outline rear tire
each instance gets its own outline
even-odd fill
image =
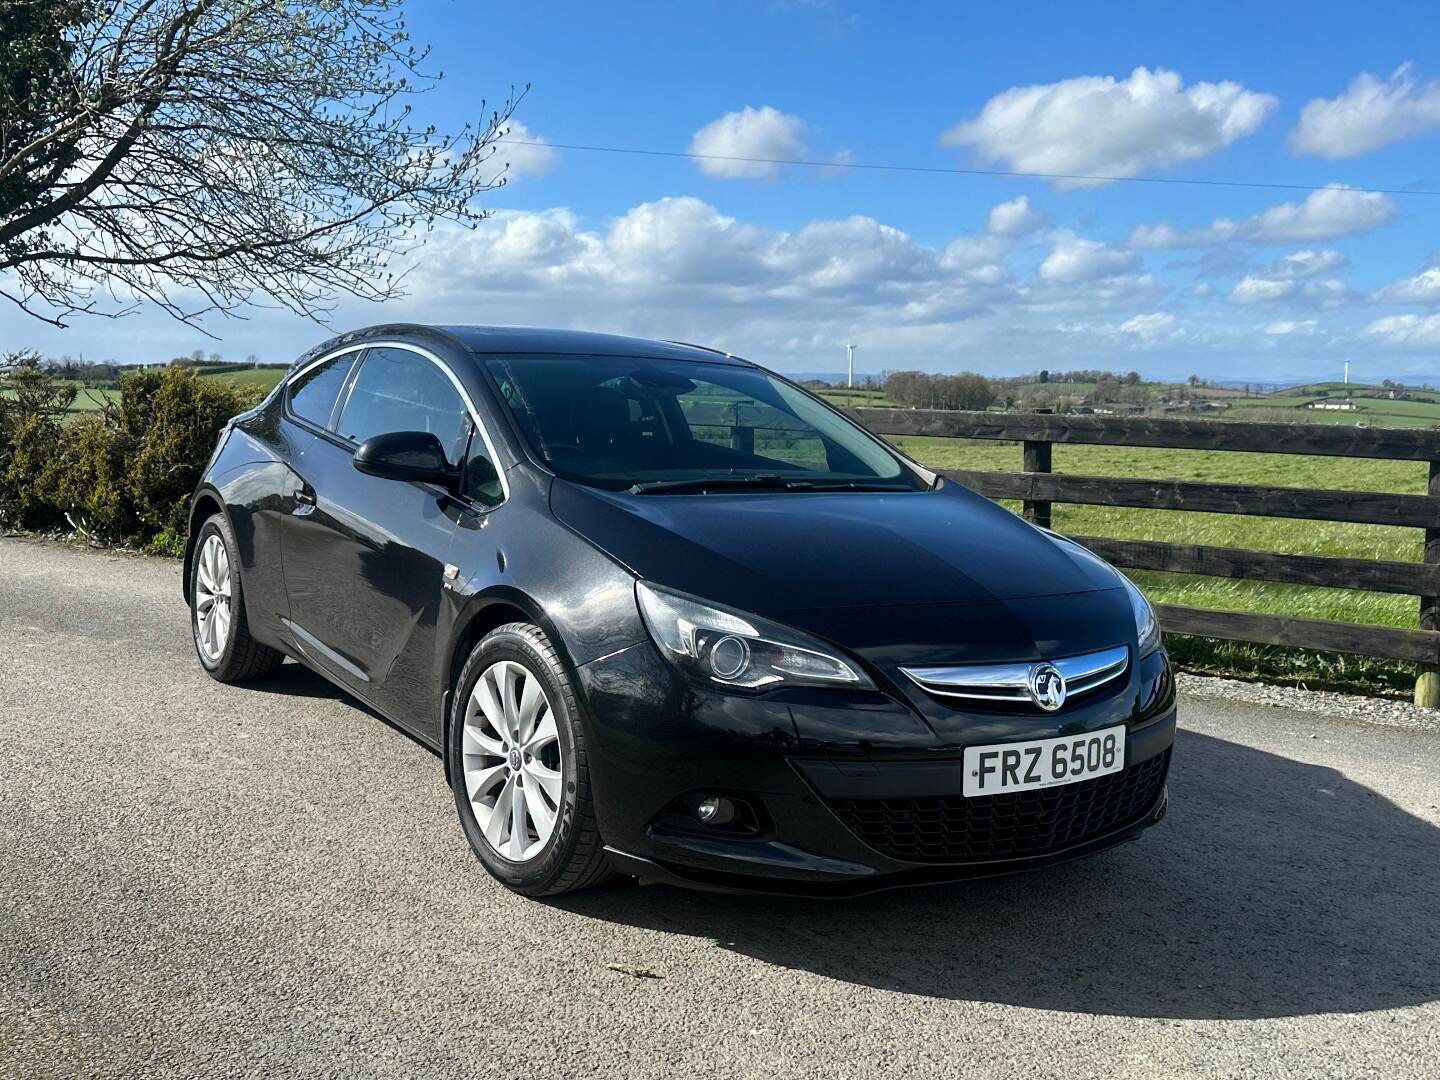
[[[460,674],[453,703],[448,744],[457,810],[462,830],[474,853],[490,874],[512,891],[531,897],[557,895],[591,887],[612,875],[595,818],[583,723],[572,681],[544,633],[532,624],[510,623],[493,630],[476,645]]]
[[[229,683],[259,680],[271,675],[283,664],[284,654],[254,640],[249,631],[244,602],[237,545],[228,521],[223,514],[216,513],[204,522],[196,536],[190,584],[192,634],[198,658],[206,672],[220,682]]]

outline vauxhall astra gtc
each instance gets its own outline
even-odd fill
[[[390,325],[338,336],[301,358],[262,404],[227,423],[193,498],[184,582],[200,664],[221,682],[259,680],[293,657],[433,749],[442,757],[464,836],[491,875],[525,895],[557,894],[594,884],[613,872],[700,888],[832,895],[1034,869],[1129,841],[1164,815],[1175,714],[1173,678],[1152,609],[1127,579],[1081,546],[1029,523],[908,458],[814,395],[753,363],[708,348],[558,330]]]

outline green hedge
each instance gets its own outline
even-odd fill
[[[259,397],[258,390],[200,376],[180,366],[129,372],[121,377],[119,399],[99,411],[65,422],[65,409],[74,390],[42,368],[34,354],[10,355],[0,373],[0,526],[45,532],[74,527],[101,540],[134,544],[158,552],[183,553],[188,500],[213,449],[220,429],[230,417],[251,407]]]

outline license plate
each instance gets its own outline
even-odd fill
[[[1015,792],[1064,785],[1121,771],[1124,767],[1126,732],[1124,724],[1080,735],[1021,742],[993,744],[966,748],[963,755],[963,795],[967,797]]]

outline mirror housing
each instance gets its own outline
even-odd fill
[[[364,441],[356,450],[353,459],[355,468],[365,474],[392,480],[431,483],[453,488],[458,470],[447,461],[442,445],[434,434],[426,432],[403,431],[376,435]]]

